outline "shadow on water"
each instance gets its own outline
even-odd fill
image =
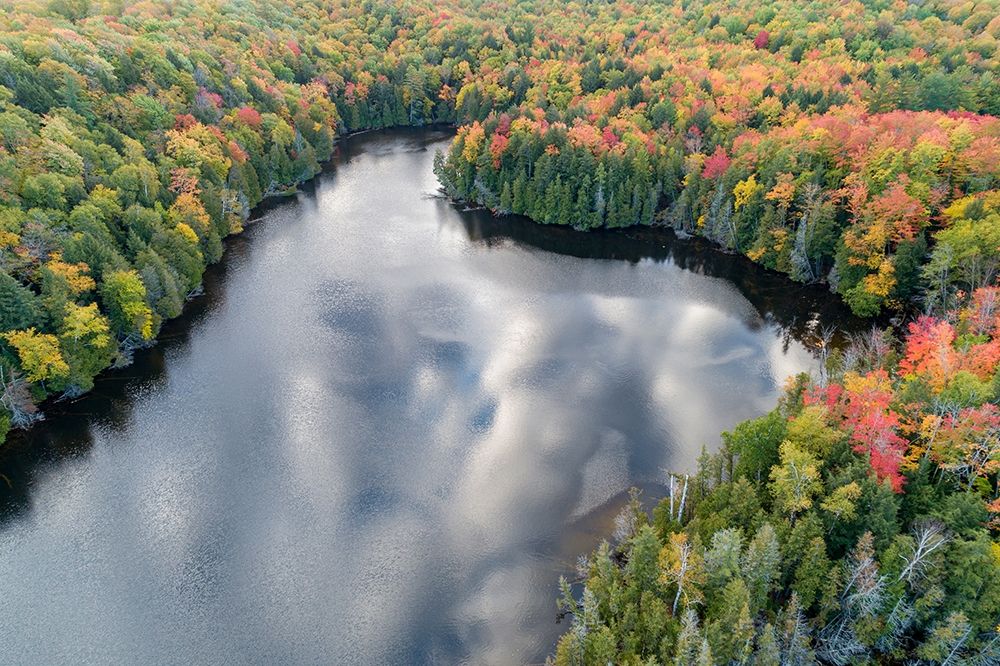
[[[818,328],[834,325],[838,333],[837,340],[843,342],[844,334],[866,330],[873,324],[855,316],[841,300],[822,285],[796,283],[784,275],[764,268],[742,255],[726,253],[706,239],[695,237],[681,238],[672,229],[665,227],[639,227],[617,230],[578,231],[571,228],[542,225],[518,215],[498,217],[485,210],[467,210],[462,212],[462,220],[470,240],[490,246],[499,247],[511,242],[519,245],[581,258],[621,261],[636,264],[644,261],[667,262],[694,273],[725,280],[734,285],[761,315],[755,326],[774,324],[780,327],[787,339],[795,339],[809,346],[814,342]]]
[[[115,432],[127,428],[138,400],[156,393],[166,382],[170,369],[166,359],[175,351],[182,350],[210,314],[225,305],[229,268],[250,254],[258,225],[266,223],[273,210],[316,201],[317,180],[336,179],[336,168],[362,155],[407,151],[425,151],[451,134],[448,129],[398,130],[357,135],[340,143],[337,153],[320,178],[302,186],[298,196],[271,200],[258,207],[244,234],[227,239],[224,261],[208,268],[204,276],[204,294],[189,302],[181,316],[164,324],[156,346],[136,352],[131,366],[101,373],[92,392],[72,401],[51,401],[43,407],[48,418],[29,431],[13,432],[0,452],[0,525],[16,519],[30,508],[33,479],[61,461],[90,455],[93,427]],[[637,263],[647,261],[672,263],[684,269],[733,283],[760,315],[750,327],[773,325],[780,329],[786,346],[793,338],[810,346],[819,327],[835,323],[839,331],[859,331],[871,325],[853,316],[841,302],[822,287],[802,285],[757,266],[744,257],[723,253],[703,239],[680,239],[670,229],[652,228],[583,232],[567,228],[540,225],[520,216],[497,217],[484,210],[467,210],[459,215],[469,241],[499,250],[509,244],[582,258]],[[386,143],[387,136],[397,140]]]
[[[166,360],[170,353],[185,346],[209,313],[225,304],[227,268],[250,251],[254,230],[250,226],[243,235],[232,237],[226,241],[225,260],[207,268],[203,278],[204,293],[187,302],[182,315],[165,323],[154,346],[136,351],[131,366],[105,371],[96,378],[93,390],[74,400],[51,400],[42,406],[46,419],[27,431],[12,431],[0,452],[0,525],[16,518],[29,507],[32,481],[35,475],[61,460],[87,456],[93,443],[91,427],[98,426],[114,432],[127,429],[137,397],[153,393],[166,382],[169,370]]]

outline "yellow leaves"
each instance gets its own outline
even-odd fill
[[[976,138],[975,134],[967,123],[959,123],[949,134],[949,142],[952,153],[960,153],[968,148]]]
[[[704,228],[706,223],[706,219],[704,213],[697,218],[696,224],[697,228],[702,229]]]
[[[466,162],[474,164],[478,159],[485,136],[484,128],[476,121],[468,130],[464,138],[464,143],[462,153],[462,157]]]
[[[778,505],[787,513],[792,516],[811,507],[814,495],[822,489],[819,470],[819,461],[810,453],[801,449],[786,439],[780,446],[780,464],[772,467],[770,474],[770,489]]]
[[[884,298],[888,296],[896,285],[895,272],[895,268],[892,262],[889,258],[883,258],[879,265],[877,273],[866,275],[863,281],[865,291],[871,294]]]
[[[203,125],[198,124],[183,130],[170,130],[166,132],[167,142],[167,154],[175,160],[180,166],[195,169],[200,173],[203,167],[211,168],[222,179],[227,175],[232,161],[225,156],[219,138]],[[280,138],[283,146],[291,143],[294,138],[294,131],[282,120],[272,131],[272,139],[276,141]]]
[[[870,372],[862,375],[856,372],[851,371],[844,374],[843,385],[846,392],[856,394],[864,394],[877,392],[882,393],[892,393],[892,385],[889,376],[883,372]]]
[[[861,497],[861,488],[857,482],[853,481],[843,486],[839,487],[830,494],[821,504],[821,508],[832,515],[839,520],[850,521],[856,516],[856,501]]]
[[[80,306],[69,302],[66,307],[66,314],[61,327],[60,338],[76,342],[86,339],[88,344],[100,348],[105,348],[111,344],[110,328],[106,319],[99,313],[97,303],[92,303],[86,306]]]
[[[786,241],[787,243],[789,231],[784,228],[771,229],[771,233],[773,240],[773,249],[776,254],[780,254],[784,249]]]
[[[992,190],[986,193],[975,195],[971,195],[954,200],[950,205],[942,210],[942,215],[949,223],[953,223],[961,219],[968,217],[969,213],[967,213],[969,207],[975,204],[982,207],[982,214],[996,213],[1000,213],[1000,190]]]
[[[60,253],[56,252],[52,254],[50,261],[46,263],[45,268],[64,281],[74,296],[94,289],[96,285],[95,281],[89,275],[89,266],[83,262],[72,264],[63,262]]]
[[[2,250],[11,247],[15,247],[20,242],[20,238],[17,234],[8,231],[0,230],[0,250]]]
[[[779,98],[771,96],[763,99],[758,105],[758,110],[769,122],[774,123],[779,119],[784,109],[784,107]]]
[[[102,288],[105,302],[112,321],[119,332],[129,335],[137,333],[146,341],[153,337],[153,312],[146,301],[147,291],[138,273],[133,271],[115,271],[105,276]]]
[[[26,330],[8,332],[2,336],[16,351],[22,368],[25,372],[28,380],[33,382],[64,378],[69,372],[69,367],[61,354],[58,340],[54,335],[38,333],[33,327]]]
[[[844,437],[840,431],[827,425],[828,409],[822,405],[810,405],[803,408],[799,414],[788,422],[786,434],[787,440],[792,444],[801,449],[824,457],[837,441]]]
[[[756,247],[758,248],[753,248],[746,251],[746,256],[755,262],[759,262],[762,257],[767,253],[767,249],[763,247]]]
[[[702,598],[701,586],[705,580],[705,575],[703,559],[699,550],[684,531],[671,534],[667,543],[661,550],[658,556],[658,563],[661,571],[660,582],[665,585],[675,585],[677,589],[674,607],[675,612],[678,599],[683,599],[686,605],[700,602]]]
[[[685,156],[684,161],[683,170],[685,174],[684,181],[685,186],[690,185],[694,176],[701,173],[706,158],[704,154],[700,153],[693,153]]]
[[[813,129],[809,136],[810,140],[820,143],[822,143],[830,137],[830,133],[828,129],[822,127],[818,127]]]
[[[199,241],[198,237],[195,231],[188,225],[185,223],[181,222],[177,224],[176,229],[183,237],[193,245],[197,245]]]
[[[179,195],[168,211],[168,219],[178,228],[182,223],[199,234],[199,236],[207,233],[210,227],[211,220],[202,203],[194,193],[184,192]]]
[[[738,211],[750,201],[756,193],[762,190],[762,186],[756,181],[755,174],[751,174],[748,178],[740,181],[733,187],[734,205],[734,210]]]

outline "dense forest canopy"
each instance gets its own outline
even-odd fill
[[[1000,9],[998,0],[840,1],[685,0],[676,2],[201,0],[158,1],[0,0],[0,436],[38,420],[41,399],[87,392],[101,369],[126,363],[199,290],[204,269],[222,256],[224,236],[239,232],[256,204],[316,175],[342,133],[399,125],[456,124],[457,138],[435,166],[448,195],[543,222],[587,229],[661,223],[698,235],[802,282],[827,282],[858,314],[924,310],[902,342],[877,332],[824,359],[821,377],[796,379],[779,409],[726,435],[724,448],[647,517],[634,502],[623,515],[614,546],[604,545],[583,566],[576,594],[567,586],[561,604],[573,621],[554,658],[559,663],[999,663],[1000,549],[996,541],[1000,455],[1000,294],[995,286],[1000,260]]]
[[[819,378],[793,378],[778,409],[724,434],[720,452],[703,456],[696,476],[671,479],[670,494],[647,515],[635,497],[617,518],[614,545],[605,542],[578,567],[582,592],[577,600],[565,579],[560,607],[572,617],[570,630],[561,638],[555,657],[556,664],[898,664],[955,664],[984,666],[1000,662],[1000,545],[995,540],[1000,521],[997,474],[1000,469],[1000,373],[1000,288],[978,289],[963,307],[942,320],[925,316],[911,323],[902,346],[880,330],[856,337],[846,351],[829,354]]]
[[[0,431],[32,423],[40,397],[88,391],[96,373],[154,338],[163,320],[178,315],[187,296],[197,291],[205,265],[220,259],[223,237],[239,230],[255,204],[315,175],[341,133],[370,128],[443,122],[461,125],[453,149],[437,169],[450,194],[549,223],[612,227],[666,220],[804,281],[827,280],[858,312],[870,314],[920,298],[941,308],[994,278],[1000,227],[1000,201],[993,192],[1000,172],[1000,88],[997,47],[1000,25],[997,2],[673,2],[323,2],[194,0],[174,2],[43,0],[0,5],[0,328],[2,339]]]

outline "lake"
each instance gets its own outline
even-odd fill
[[[7,663],[541,663],[566,625],[555,624],[557,581],[608,532],[630,486],[640,486],[650,500],[662,492],[668,470],[690,473],[703,446],[717,447],[720,432],[775,406],[786,376],[816,368],[812,334],[824,324],[853,321],[830,296],[658,228],[586,234],[458,207],[438,197],[432,157],[451,137],[442,130],[376,132],[345,140],[328,171],[294,197],[265,206],[244,234],[229,241],[223,262],[206,273],[206,292],[164,329],[159,346],[138,353],[132,367],[104,374],[89,397],[48,406],[48,421],[9,444],[0,461],[0,654]]]

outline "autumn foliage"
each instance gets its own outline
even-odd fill
[[[634,495],[616,521],[616,535],[580,564],[583,592],[575,596],[564,580],[560,609],[572,616],[572,628],[558,642],[556,664],[584,662],[735,663],[946,663],[994,663],[1000,656],[995,618],[1000,611],[1000,563],[996,544],[1000,514],[997,485],[1000,468],[1000,414],[995,356],[991,366],[980,363],[1000,342],[995,287],[974,292],[962,308],[913,322],[898,349],[883,331],[857,337],[848,348],[829,357],[822,378],[797,377],[779,408],[724,435],[720,453],[703,456],[695,477],[673,477],[650,517]]]

